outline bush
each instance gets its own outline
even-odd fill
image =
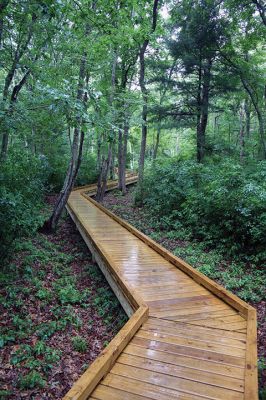
[[[19,385],[20,388],[23,389],[32,389],[37,387],[40,388],[44,388],[46,384],[46,381],[40,373],[36,371],[31,371],[26,375],[20,378]]]
[[[179,161],[163,163],[157,163],[148,173],[145,185],[145,202],[155,216],[170,229],[188,228],[194,237],[204,241],[210,246],[219,246],[232,254],[244,253],[255,256],[256,260],[266,260],[266,162],[260,162],[256,167],[250,166],[245,168],[228,160],[222,163],[201,165],[190,161]]]
[[[69,158],[69,154],[65,155],[64,153],[56,155],[53,159],[49,159],[50,172],[49,173],[48,183],[51,191],[59,192],[61,189],[64,181],[68,166]],[[75,185],[80,186],[89,184],[97,182],[97,175],[96,158],[94,154],[89,153],[84,155],[83,156],[82,161],[76,181]]]
[[[84,155],[82,161],[78,175],[76,181],[76,186],[80,186],[85,185],[92,184],[96,182],[98,177],[97,173],[96,156],[93,154],[89,153]]]
[[[14,238],[29,235],[36,231],[38,227],[42,222],[42,217],[40,214],[40,210],[42,203],[48,171],[46,160],[25,152],[12,150],[9,154],[8,158],[5,163],[1,165],[0,182],[0,252],[1,256],[5,256]]]
[[[85,353],[87,350],[87,343],[85,339],[79,336],[76,336],[72,338],[72,342],[73,348],[74,350],[81,353]]]

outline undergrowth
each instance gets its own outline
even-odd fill
[[[29,239],[17,242],[15,246],[15,255],[11,264],[5,265],[0,272],[0,296],[2,323],[0,330],[0,345],[2,357],[2,366],[7,368],[7,375],[11,370],[16,371],[14,380],[12,384],[14,391],[49,389],[51,378],[52,370],[59,367],[61,361],[64,357],[64,347],[79,353],[85,353],[91,350],[91,344],[87,339],[98,328],[99,322],[107,327],[106,332],[111,330],[118,331],[126,321],[126,317],[117,300],[97,266],[89,261],[81,271],[73,269],[76,260],[85,259],[78,248],[70,254],[65,253],[60,250],[60,246],[51,242],[46,237],[39,235],[34,239]],[[13,392],[9,387],[0,392],[0,398],[9,398]],[[56,340],[63,335],[65,343],[58,348]],[[102,347],[108,343],[110,334],[106,334],[103,338]],[[85,287],[82,282],[89,280],[89,288]]]

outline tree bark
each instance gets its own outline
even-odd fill
[[[119,188],[121,191],[123,195],[125,195],[127,190],[126,189],[126,164],[127,150],[127,146],[129,130],[129,121],[127,116],[126,115],[125,119],[122,137],[121,139],[121,143],[120,156],[118,172],[119,172]]]
[[[144,186],[143,188],[144,174],[145,154],[146,150],[147,132],[147,126],[148,104],[148,91],[146,87],[145,80],[145,54],[147,47],[149,43],[149,37],[143,43],[140,50],[139,55],[140,67],[139,84],[141,89],[143,102],[142,111],[142,118],[141,141],[140,154],[139,158],[138,175],[138,203],[140,206],[143,204]],[[152,21],[151,34],[155,31],[157,23],[158,11],[158,6],[159,0],[154,0],[153,6]]]
[[[115,158],[114,147],[115,147],[113,142],[112,147],[112,152],[110,162],[110,179],[113,180],[115,179],[115,169],[114,171],[115,165],[114,166],[115,162]]]
[[[244,78],[242,73],[240,71],[240,77],[243,85],[248,94],[256,112],[259,125],[259,132],[261,140],[261,144],[263,153],[263,158],[266,159],[266,147],[265,130],[263,116],[259,103],[258,98],[254,93],[248,82]]]
[[[96,196],[97,201],[102,202],[105,193],[108,175],[110,167],[112,156],[112,147],[113,143],[109,142],[108,147],[108,153],[107,158],[106,160],[103,156],[102,161],[102,163],[98,179],[97,191]],[[114,99],[116,80],[117,55],[115,51],[113,62],[111,78],[111,89],[110,98],[109,102],[111,108],[112,107]]]
[[[263,158],[266,159],[266,147],[265,128],[264,124],[263,115],[260,107],[258,94],[255,91],[255,90],[245,77],[243,70],[238,66],[236,62],[232,61],[226,54],[222,53],[222,55],[224,58],[238,73],[243,86],[247,93],[256,112],[259,125],[259,132],[261,140],[261,144],[263,152]],[[265,89],[266,91],[266,87],[265,85]]]
[[[105,194],[107,183],[108,174],[109,172],[112,155],[112,147],[111,143],[109,143],[108,150],[108,154],[107,159],[105,159],[103,157],[101,170],[98,178],[97,189],[96,199],[98,202],[102,202]]]
[[[11,117],[14,111],[14,104],[16,103],[19,93],[26,82],[28,77],[30,74],[30,70],[28,70],[24,75],[18,84],[14,86],[11,96],[10,100],[9,109],[7,113],[9,117]],[[2,138],[2,142],[0,158],[0,162],[2,162],[6,159],[8,147],[9,139],[9,133],[8,129],[4,129],[3,132]],[[8,86],[7,86],[4,91],[4,96],[5,102],[7,99],[9,86]],[[9,85],[10,85],[11,81],[10,81]]]
[[[208,120],[209,100],[209,95],[211,76],[211,68],[212,62],[210,59],[206,61],[206,64],[203,68],[203,75],[202,82],[203,80],[202,88],[202,92],[200,104],[200,115],[198,119],[197,130],[197,160],[199,163],[203,162],[205,154],[206,130]]]
[[[245,134],[248,139],[250,136],[250,124],[251,120],[250,115],[250,107],[248,99],[245,99],[244,107],[245,113]]]
[[[241,105],[240,108],[240,128],[239,133],[240,151],[240,161],[243,165],[244,162],[245,148],[245,133],[244,116],[244,105]]]
[[[198,78],[197,97],[197,133],[196,131],[197,139],[197,161],[200,162],[203,156],[202,151],[202,146],[200,134],[201,113],[201,105],[202,101],[201,97],[202,97],[201,93],[202,89],[202,62],[200,57],[200,61],[198,71]]]
[[[118,143],[118,187],[121,191],[124,196],[126,193],[126,166],[127,146],[129,131],[129,122],[128,103],[123,98],[123,103],[120,107],[123,109],[122,116],[122,122],[119,128]],[[126,92],[128,81],[130,82],[129,89],[133,78],[133,72],[131,73],[131,77],[129,77],[129,72],[130,74],[131,69],[135,64],[138,58],[138,51],[131,61],[127,65],[124,61],[122,64],[121,79],[121,90],[123,94]]]
[[[154,149],[153,156],[153,160],[156,160],[159,146],[160,139],[161,127],[161,121],[159,120],[157,128],[155,144]]]
[[[59,195],[51,216],[44,224],[40,231],[44,233],[50,233],[55,231],[60,217],[66,204],[75,182],[78,173],[82,158],[82,154],[84,137],[84,133],[81,129],[82,121],[82,116],[78,115],[76,118],[76,124],[73,135],[72,146],[72,152],[67,173],[65,179],[63,186]],[[81,57],[77,95],[77,101],[85,103],[87,101],[87,97],[84,94],[84,83],[86,75],[87,55],[85,51]],[[88,27],[86,27],[86,36],[88,33]]]
[[[7,104],[9,94],[9,90],[13,80],[16,72],[18,68],[19,62],[22,57],[25,53],[32,38],[34,25],[37,19],[36,15],[33,13],[31,16],[31,20],[27,37],[23,44],[22,41],[18,41],[12,64],[6,76],[3,91],[3,104]],[[18,85],[15,86],[12,93],[10,102],[9,107],[9,113],[12,108],[12,103],[14,104],[17,100],[17,96],[24,85],[31,70],[28,70],[21,80]],[[6,126],[3,131],[1,151],[0,158],[0,163],[6,159],[9,139],[9,134]],[[2,7],[4,11],[4,9],[7,5],[9,1],[8,2],[4,1],[4,7],[2,4],[0,7],[0,12]],[[36,55],[35,60],[36,61],[38,57]]]
[[[123,140],[123,132],[122,127],[119,127],[118,132],[118,189],[122,191],[123,169],[122,164]]]

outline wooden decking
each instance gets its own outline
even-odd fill
[[[257,382],[256,327],[256,311],[244,302],[195,270],[125,222],[89,198],[88,194],[95,193],[95,186],[72,191],[67,208],[98,263],[130,318],[124,327],[96,360],[81,377],[67,394],[64,400],[75,399],[110,400],[142,400],[146,399],[169,400],[173,399],[192,400],[217,399],[230,400],[256,400],[258,396]],[[109,188],[115,187],[116,183],[110,183]]]

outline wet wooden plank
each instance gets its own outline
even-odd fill
[[[142,395],[154,400],[204,400],[208,397],[202,396],[194,395],[190,393],[185,393],[177,388],[173,389],[167,387],[155,385],[151,383],[147,382],[141,382],[137,380],[133,379],[129,377],[119,376],[109,373],[102,383],[105,385],[108,387],[120,389],[131,393]]]
[[[212,399],[241,400],[243,399],[243,394],[234,390],[231,390],[186,379],[175,377],[165,374],[151,371],[144,369],[116,363],[112,369],[110,373],[120,376],[126,377],[130,377],[138,381],[152,383],[157,386],[171,388],[169,389],[174,389],[178,388],[179,390],[189,394],[208,397]]]
[[[178,366],[164,362],[156,361],[139,356],[123,354],[117,359],[117,364],[122,364],[132,366],[138,368],[142,368],[151,371],[178,377],[215,386],[234,390],[240,392],[244,392],[244,379],[238,379],[218,374],[213,373],[213,371],[206,372],[201,370],[186,367]]]
[[[186,356],[193,357],[197,359],[202,359],[234,366],[241,367],[245,368],[245,359],[238,357],[233,356],[212,351],[207,351],[203,349],[196,348],[185,346],[159,341],[154,340],[150,340],[145,338],[134,336],[131,343],[139,346],[148,349],[176,354],[182,356]]]
[[[164,362],[178,366],[192,368],[201,371],[209,373],[213,373],[221,375],[239,379],[244,381],[244,372],[245,374],[244,365],[241,367],[237,367],[230,365],[226,365],[215,361],[209,360],[199,359],[182,354],[175,354],[165,351],[161,351],[149,349],[136,345],[131,342],[124,350],[123,354],[128,354],[146,358],[150,360],[160,361]]]
[[[140,329],[135,336],[140,338],[147,339],[151,341],[156,340],[154,341],[170,344],[172,344],[184,347],[195,349],[205,350],[207,352],[212,352],[219,353],[225,355],[232,355],[238,357],[245,358],[245,349],[242,348],[229,346],[224,343],[205,341],[189,337],[189,338],[185,337],[172,335],[169,333],[165,334],[160,332],[149,331],[143,330],[145,329]]]

